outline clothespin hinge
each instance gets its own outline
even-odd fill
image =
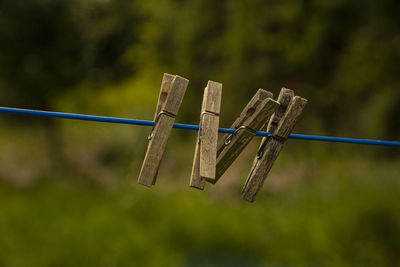
[[[217,113],[209,111],[205,111],[201,113],[200,118],[199,129],[198,134],[198,138],[197,140],[199,144],[201,143],[202,129],[202,123],[203,119],[202,121],[204,115],[217,116],[219,116],[219,113]]]
[[[153,136],[153,132],[156,126],[159,121],[160,117],[163,115],[173,118],[177,117],[176,116],[176,115],[168,111],[162,110],[163,111],[159,112],[154,122],[154,125],[153,125],[151,130],[148,136],[148,140],[151,140]]]
[[[233,134],[232,134],[228,137],[227,138],[224,143],[224,146],[228,146],[232,141],[233,137],[239,132],[242,130],[243,130],[255,136],[256,135],[256,131],[253,129],[247,126],[241,126],[237,128]]]

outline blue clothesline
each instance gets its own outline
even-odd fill
[[[122,124],[127,124],[145,126],[153,126],[155,122],[151,121],[122,118],[98,116],[78,114],[57,112],[46,111],[25,109],[4,107],[0,107],[0,113],[18,114],[38,116],[59,118],[81,120],[100,122]],[[292,139],[316,141],[347,143],[371,145],[383,146],[400,147],[400,141],[389,141],[365,139],[360,139],[336,137],[296,134],[290,134],[289,138]],[[176,123],[172,128],[198,131],[199,127],[198,125],[192,125]],[[231,129],[220,128],[218,132],[223,133],[233,134],[235,130]],[[257,131],[256,136],[269,136],[269,132]]]

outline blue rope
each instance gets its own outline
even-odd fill
[[[109,117],[88,115],[56,112],[35,110],[3,107],[0,107],[0,113],[18,114],[38,116],[59,118],[81,120],[101,122],[123,124],[147,126],[153,126],[155,122],[151,121],[111,117]],[[340,137],[319,136],[313,135],[292,134],[288,137],[291,139],[304,140],[329,142],[348,143],[359,144],[383,146],[400,147],[400,141],[388,141],[365,139],[344,138]],[[172,128],[198,131],[200,126],[175,123]],[[236,131],[232,129],[219,128],[219,133],[225,133],[232,134]],[[258,136],[267,136],[271,133],[259,131],[255,134]]]

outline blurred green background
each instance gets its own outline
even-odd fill
[[[0,122],[0,266],[355,266],[400,266],[400,149],[392,148],[289,140],[254,204],[241,201],[240,191],[248,173],[259,142],[257,137],[216,186],[209,186],[202,192],[188,187],[196,133],[174,130],[171,135],[156,186],[150,189],[135,184],[146,148],[150,128],[1,114]],[[310,101],[295,129],[297,133],[391,140],[400,140],[400,2],[396,0],[336,0],[314,1],[290,0],[229,0],[222,1],[134,0],[1,0],[0,8],[0,105],[7,106],[152,120],[163,72],[178,74],[191,80],[176,122],[197,124],[203,89],[209,79],[224,83],[220,126],[228,127],[259,87],[269,90],[277,96],[281,87],[288,87]]]

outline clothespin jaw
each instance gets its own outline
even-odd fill
[[[171,87],[171,84],[175,77],[175,75],[167,74],[169,73],[164,73],[161,85],[160,92],[159,96],[156,110],[154,118],[154,122],[155,121],[158,115],[162,110],[167,98],[169,92]]]
[[[196,144],[191,176],[190,185],[192,187],[200,189],[204,189],[205,179],[215,179],[215,178],[217,147],[219,122],[219,117],[222,94],[222,84],[214,81],[209,81],[204,91],[204,92],[199,125],[198,138]]]
[[[267,130],[272,134],[263,140],[258,152],[251,171],[248,177],[242,192],[242,198],[253,203],[257,194],[263,185],[268,174],[279,154],[284,144],[295,125],[307,102],[307,100],[298,96],[293,97],[294,93],[290,90],[283,88],[278,99],[282,104],[280,110],[279,108],[270,123]],[[285,106],[287,107],[285,111]]]
[[[284,115],[292,99],[295,95],[294,96],[294,91],[286,88],[282,88],[278,97],[277,101],[279,102],[279,106],[274,113],[271,118],[266,129],[266,131],[271,133],[274,132],[279,122]],[[263,149],[262,150],[262,146],[265,146],[267,141],[267,137],[263,137],[259,148],[258,153],[262,153]],[[254,169],[254,168],[258,161],[258,157],[255,157],[251,170]]]
[[[177,114],[183,99],[189,81],[186,79],[179,76],[175,76],[168,74],[164,74],[154,121],[155,121],[154,125],[149,135],[149,143],[143,164],[138,179],[138,183],[149,187],[155,183],[159,168],[165,148]]]
[[[171,87],[171,84],[173,80],[175,77],[175,75],[164,73],[161,85],[160,92],[159,96],[156,110],[153,121],[156,121],[159,114],[162,110],[166,100]],[[155,177],[157,178],[160,165],[159,164]],[[156,180],[155,178],[153,181],[153,185],[155,184]]]
[[[279,103],[272,99],[272,93],[262,89],[259,89],[243,110],[238,118],[233,123],[230,128],[235,130],[235,134],[226,134],[219,139],[217,155],[217,160],[216,175],[215,179],[207,179],[208,182],[215,184],[220,179],[223,174],[231,165],[243,150],[250,142],[255,135],[257,131],[261,130],[279,105]]]

